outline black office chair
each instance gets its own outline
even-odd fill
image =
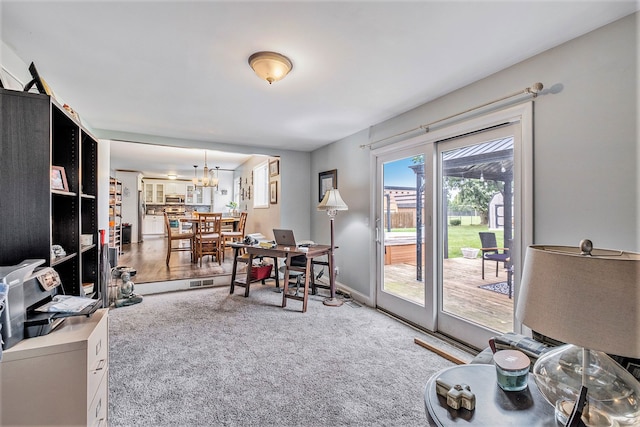
[[[507,264],[510,257],[509,248],[497,247],[496,235],[492,232],[479,232],[481,242],[482,260],[482,278],[484,281],[485,275],[485,260],[490,261],[496,261],[496,278],[498,275],[498,266],[500,262]]]

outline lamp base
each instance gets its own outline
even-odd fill
[[[637,402],[640,398],[640,383],[628,372],[603,352],[584,349],[573,345],[563,345],[542,355],[534,366],[533,372],[534,378],[542,395],[556,410],[556,419],[564,424],[569,419],[582,386],[587,387],[586,404],[581,418],[587,426],[631,426],[640,424],[640,406]]]
[[[326,298],[323,302],[324,305],[329,306],[337,307],[343,305],[343,301],[339,299],[335,298]]]

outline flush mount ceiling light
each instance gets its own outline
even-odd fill
[[[290,60],[285,56],[275,52],[261,51],[253,54],[249,57],[248,62],[251,67],[260,78],[267,81],[271,84],[284,78],[291,70],[293,66]]]

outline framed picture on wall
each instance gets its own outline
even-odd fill
[[[269,161],[269,170],[270,176],[275,176],[279,175],[279,160]]]
[[[64,167],[52,166],[51,173],[51,190],[69,191],[68,185],[67,181]]]
[[[333,189],[337,189],[337,169],[323,172],[319,172],[319,202],[323,200],[324,195],[328,190]]]
[[[277,202],[277,181],[271,181],[270,184],[270,203],[272,204],[276,204]]]

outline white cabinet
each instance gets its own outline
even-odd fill
[[[211,188],[209,187],[197,187],[192,184],[188,184],[186,187],[186,191],[185,204],[190,205],[209,205],[211,200],[210,192]]]
[[[144,182],[144,196],[146,204],[165,204],[165,183],[160,183]]]
[[[2,398],[0,402],[0,425],[108,425],[107,415],[108,411],[108,309],[100,309],[90,317],[82,316],[68,318],[56,329],[48,335],[23,340],[3,353],[3,359],[0,365],[0,383],[2,387]]]
[[[187,190],[187,184],[184,182],[168,182],[170,183],[165,183],[165,191],[166,195],[185,195],[185,194]]]
[[[142,228],[143,234],[147,235],[160,234],[164,234],[164,215],[146,215],[143,220]]]

